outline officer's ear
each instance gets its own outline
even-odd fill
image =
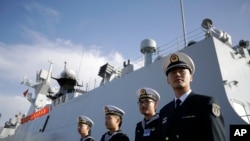
[[[193,76],[194,75],[190,74],[190,82],[194,81],[193,80]]]
[[[121,122],[121,118],[117,115],[115,115],[117,123],[120,123]]]
[[[168,85],[169,83],[169,79],[167,75],[166,78]]]
[[[167,76],[167,82],[169,86],[171,84],[168,77]]]
[[[156,109],[158,105],[158,102],[155,101],[154,104],[155,102],[154,107]]]

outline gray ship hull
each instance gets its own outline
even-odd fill
[[[171,88],[167,83],[166,78],[162,69],[162,59],[159,59],[146,66],[119,78],[115,79],[108,83],[56,106],[51,106],[50,112],[46,115],[29,122],[24,123],[18,127],[14,135],[0,139],[2,141],[68,141],[79,140],[79,136],[77,130],[77,117],[80,115],[88,115],[96,123],[92,128],[92,135],[96,140],[100,140],[101,137],[107,130],[104,123],[104,117],[103,106],[110,104],[115,105],[123,109],[126,113],[123,118],[122,130],[129,136],[130,140],[134,140],[134,135],[136,123],[140,121],[143,117],[139,111],[135,94],[136,90],[144,86],[151,87],[158,91],[161,95],[161,99],[158,106],[157,111],[174,98],[173,92]],[[195,44],[180,50],[190,55],[193,59],[196,66],[196,70],[191,87],[194,92],[215,97],[219,102],[221,106],[221,111],[224,117],[227,135],[227,140],[229,140],[229,129],[231,124],[247,124],[236,112],[232,105],[232,101],[240,101],[245,107],[246,113],[250,113],[249,105],[250,101],[249,93],[250,75],[248,75],[250,71],[250,66],[246,63],[250,59],[246,57],[240,58],[240,56],[234,54],[235,50],[213,37],[209,37]],[[229,83],[237,81],[237,85],[231,84]],[[47,124],[45,124],[47,118]]]

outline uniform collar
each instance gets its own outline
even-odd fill
[[[191,89],[186,93],[185,93],[180,97],[179,98],[181,101],[181,105],[183,103],[191,92],[192,90]],[[178,98],[175,97],[175,102]]]

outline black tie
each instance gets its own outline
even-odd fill
[[[178,99],[176,101],[176,108],[177,110],[180,106],[181,101],[182,100]]]

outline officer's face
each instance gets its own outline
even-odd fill
[[[192,76],[189,70],[185,68],[175,68],[169,72],[168,75],[167,80],[169,85],[174,89],[183,89],[190,88],[190,83],[192,80]]]
[[[84,136],[88,135],[88,134],[90,127],[86,124],[79,123],[78,126],[78,132],[79,134]]]
[[[120,121],[120,117],[116,115],[106,115],[105,118],[105,124],[107,129],[114,129],[119,126]]]
[[[149,115],[153,116],[155,114],[155,110],[157,106],[157,103],[153,100],[148,98],[145,98],[141,99],[138,101],[139,107],[140,112],[144,115]]]

